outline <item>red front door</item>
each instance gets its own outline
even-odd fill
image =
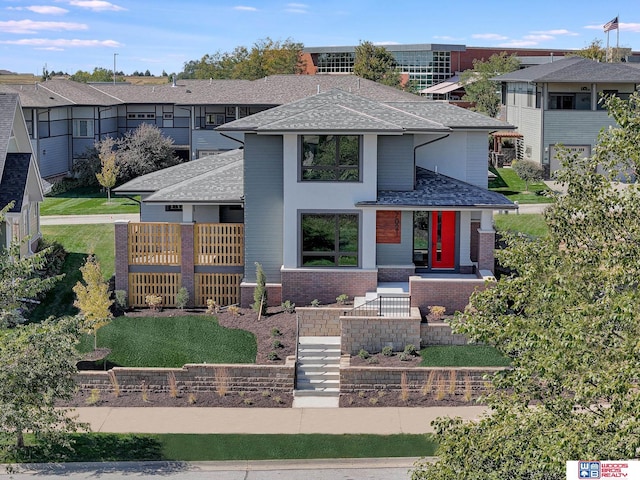
[[[436,269],[451,269],[455,268],[456,221],[456,212],[452,211],[433,211],[431,221],[431,268]]]

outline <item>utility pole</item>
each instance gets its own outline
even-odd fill
[[[115,86],[116,82],[116,57],[118,54],[119,53],[114,53],[113,56],[114,60],[113,61],[113,83]]]

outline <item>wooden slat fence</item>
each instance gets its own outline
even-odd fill
[[[207,307],[207,299],[212,299],[220,306],[226,306],[240,303],[240,285],[242,278],[242,274],[203,273],[195,274],[195,305],[201,307]]]
[[[129,273],[129,305],[135,307],[147,307],[145,297],[150,294],[159,295],[163,298],[162,307],[174,307],[176,295],[181,286],[181,274],[177,273]]]
[[[243,251],[244,252],[244,224],[196,224],[194,234],[195,238],[194,243],[194,265],[209,265],[242,266],[244,263]]]
[[[181,260],[180,245],[181,245],[180,224],[160,223],[130,223],[128,234],[128,256],[130,265],[179,265]]]

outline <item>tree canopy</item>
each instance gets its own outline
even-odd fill
[[[612,97],[605,101],[607,109],[620,126],[602,131],[593,157],[584,159],[565,151],[563,166],[557,177],[568,189],[545,214],[549,235],[533,240],[520,236],[506,235],[507,248],[496,254],[502,265],[515,273],[500,278],[495,286],[472,296],[469,307],[451,323],[455,331],[467,335],[470,339],[492,345],[512,359],[512,367],[492,378],[493,391],[485,398],[493,413],[476,422],[464,423],[442,418],[436,422],[439,462],[433,465],[422,464],[413,473],[413,479],[564,479],[566,460],[636,458],[640,447],[640,391],[637,386],[640,375],[640,289],[640,222],[636,219],[640,205],[640,189],[635,182],[622,189],[616,187],[619,173],[637,171],[638,159],[626,156],[640,130],[639,95],[635,92],[629,102]]]
[[[465,87],[465,93],[463,100],[475,103],[474,110],[492,117],[496,117],[499,113],[501,100],[499,82],[490,79],[494,77],[517,70],[520,66],[520,62],[515,55],[509,55],[505,52],[493,55],[487,60],[473,59],[473,68],[463,72],[460,77],[460,81]]]
[[[113,82],[113,70],[111,70],[99,67],[95,67],[93,72],[88,72],[81,70],[79,70],[72,75],[71,75],[70,79],[74,81],[83,83],[92,82]],[[123,82],[124,80],[122,77],[122,72],[116,72],[116,82]]]
[[[401,79],[394,56],[384,46],[377,46],[369,41],[362,41],[355,49],[355,56],[353,72],[356,76],[390,86],[399,87],[401,83]]]
[[[213,54],[206,54],[199,60],[192,60],[185,63],[183,71],[178,76],[179,78],[212,79],[244,79],[253,80],[276,74],[296,74],[304,72],[304,64],[301,57],[303,44],[295,42],[289,38],[283,41],[275,41],[268,37],[264,39],[256,41],[250,49],[244,46],[238,46],[231,52],[222,52],[218,51]]]

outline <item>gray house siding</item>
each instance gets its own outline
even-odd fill
[[[377,186],[379,190],[409,191],[413,189],[415,172],[413,154],[413,135],[404,135],[402,136],[378,136],[378,161]]]
[[[469,132],[466,137],[467,143],[466,176],[467,182],[483,188],[488,188],[488,176],[487,172],[488,164],[488,140],[486,132]]]
[[[401,219],[401,243],[397,244],[376,244],[376,262],[378,266],[393,265],[404,265],[411,264],[413,260],[413,212],[409,211],[403,211]]]
[[[192,137],[192,153],[196,154],[200,151],[205,151],[228,150],[239,148],[242,144],[240,142],[234,141],[219,134],[221,133],[210,130],[194,130]],[[196,156],[192,154],[192,158],[196,158]],[[242,140],[241,135],[238,139]]]
[[[140,220],[143,222],[158,222],[181,223],[183,216],[181,211],[173,211],[167,212],[164,205],[154,205],[146,204],[143,202],[140,207]]]
[[[280,283],[281,279],[280,269],[283,263],[283,147],[282,136],[260,136],[248,133],[245,137],[245,160],[244,164],[245,194],[245,282],[255,282],[255,262],[261,263],[269,283]]]
[[[541,128],[542,122],[542,110],[530,107],[523,107],[519,108],[509,107],[507,111],[507,121],[512,124],[518,126],[518,132],[523,135],[523,153],[524,159],[531,160],[544,164],[544,158],[541,138],[542,132]]]
[[[38,146],[34,145],[34,150],[38,152],[38,157],[40,174],[44,178],[67,173],[70,169],[69,136],[65,136],[53,137],[42,139],[37,142]]]

